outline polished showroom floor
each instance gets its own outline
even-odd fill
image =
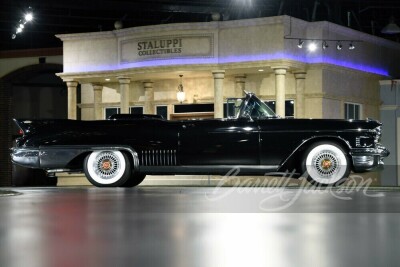
[[[129,189],[106,189],[90,187],[44,188],[0,188],[0,266],[14,267],[79,266],[230,266],[380,266],[398,266],[400,259],[400,189],[378,189],[365,191],[355,187],[351,190],[329,189],[270,188],[228,187],[157,187],[143,186]]]

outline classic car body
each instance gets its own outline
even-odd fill
[[[233,168],[239,169],[238,175],[264,175],[271,172],[294,172],[298,178],[304,174],[311,182],[325,185],[341,183],[346,179],[350,171],[359,172],[369,171],[384,164],[382,159],[390,154],[379,142],[381,135],[381,123],[371,120],[282,119],[277,117],[269,108],[252,93],[247,93],[236,107],[235,115],[230,118],[175,121],[167,121],[156,115],[134,115],[122,114],[112,116],[109,120],[95,121],[53,120],[14,120],[21,129],[24,135],[17,139],[11,155],[13,163],[30,168],[40,168],[51,174],[58,172],[84,172],[91,183],[97,186],[133,186],[139,184],[147,174],[173,175],[178,174],[216,174],[223,175]]]

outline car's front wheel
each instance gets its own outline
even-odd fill
[[[85,158],[84,165],[84,171],[87,178],[93,185],[100,187],[114,187],[121,186],[126,183],[129,179],[132,173],[131,164],[128,156],[120,151],[94,151]]]
[[[312,145],[306,152],[303,161],[303,171],[308,181],[315,185],[320,185],[324,186],[333,185],[340,185],[346,180],[350,172],[350,164],[349,159],[344,149],[336,143],[330,142],[320,142]]]
[[[135,173],[123,184],[119,186],[122,187],[133,187],[138,185],[145,179],[146,175],[144,174],[139,173]]]

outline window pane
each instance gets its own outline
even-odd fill
[[[355,105],[355,119],[358,120],[360,119],[360,106],[359,105]]]
[[[161,115],[164,119],[168,119],[168,111],[167,106],[158,106],[157,105],[156,110],[157,115]]]
[[[175,105],[174,108],[174,112],[176,113],[180,113],[199,112],[213,112],[214,110],[214,104],[183,104],[179,105]]]
[[[349,119],[354,119],[354,105],[351,105],[350,103],[349,108]]]
[[[224,118],[231,117],[235,117],[236,112],[235,111],[235,103],[231,102],[229,103],[224,103]]]
[[[121,110],[118,108],[105,108],[105,118],[107,119],[112,115],[121,113],[119,111]]]
[[[357,120],[361,118],[361,105],[359,104],[345,103],[345,107],[344,105],[345,111],[345,119],[353,119]]]
[[[265,101],[265,104],[271,109],[275,112],[276,112],[275,108],[276,104],[275,106],[275,101]]]
[[[140,107],[130,107],[130,114],[143,114],[143,107],[139,106]]]
[[[285,100],[285,117],[294,117],[294,100]],[[276,102],[274,101],[265,101],[265,104],[275,112],[276,112]]]
[[[294,117],[294,100],[286,100],[285,103],[285,117]]]

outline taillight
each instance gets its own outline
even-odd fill
[[[22,136],[24,133],[22,129],[19,129],[18,134]]]

